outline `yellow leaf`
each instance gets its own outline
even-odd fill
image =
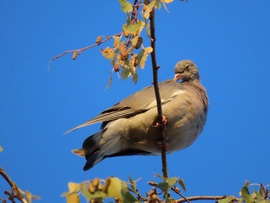
[[[147,47],[143,49],[148,53],[148,54],[152,52],[153,50],[153,48],[151,47]]]
[[[111,61],[114,57],[114,53],[115,54],[113,50],[113,49],[110,48],[110,47],[106,47],[108,48],[102,49],[100,50],[103,56],[107,59],[111,59]]]
[[[28,203],[31,203],[32,201],[32,194],[28,191],[25,192],[25,196],[26,198]]]
[[[135,36],[131,41],[132,42],[132,46],[135,47],[137,43],[139,36]]]
[[[69,182],[68,184],[69,192],[72,193],[79,192],[81,189],[81,184],[76,183],[72,182]]]
[[[138,66],[142,68],[143,69],[145,65],[146,60],[149,53],[150,54],[153,50],[153,48],[151,47],[147,47],[143,49],[138,53],[137,57],[138,59]]]
[[[136,71],[135,64],[137,55],[135,54],[134,53],[129,61],[129,69],[132,74],[134,74]]]
[[[114,38],[114,42],[113,47],[116,48],[114,47],[119,47],[120,42],[121,38],[117,36],[112,37]]]
[[[3,149],[0,145],[0,152],[4,151],[3,150]]]
[[[122,187],[121,180],[118,178],[113,177],[109,178],[110,180],[110,184],[107,191],[108,196],[116,198],[121,198],[121,185]]]
[[[132,5],[131,4],[131,3],[126,0],[119,0],[119,3],[120,1],[122,11],[128,13],[126,12],[131,12],[133,9]]]
[[[78,194],[74,193],[67,195],[66,198],[66,202],[69,203],[80,203],[80,198]]]

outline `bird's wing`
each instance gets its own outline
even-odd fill
[[[121,118],[127,118],[146,111],[152,108],[156,107],[156,99],[154,91],[153,86],[148,86],[142,90],[133,94],[130,96],[124,99],[118,103],[102,112],[97,116],[86,122],[68,131],[67,133],[75,130],[95,123],[102,122],[106,123]],[[183,92],[184,86],[180,83],[175,82],[172,80],[168,80],[159,84],[160,95],[162,104],[168,102],[172,98]]]

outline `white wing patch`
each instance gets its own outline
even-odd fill
[[[186,92],[183,90],[178,90],[174,92],[169,98],[165,100],[166,99],[161,99],[161,103],[163,104],[169,101],[170,101],[170,99],[175,97],[181,94],[183,94]],[[156,100],[155,100],[149,104],[146,108],[146,109],[150,109],[154,107],[156,107]]]

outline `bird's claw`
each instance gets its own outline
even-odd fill
[[[162,121],[160,122],[157,121],[154,125],[154,127],[158,127],[164,129],[166,128],[167,120],[165,116],[163,114],[162,116]]]

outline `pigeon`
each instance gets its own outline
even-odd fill
[[[90,169],[105,158],[111,157],[133,155],[160,155],[161,151],[159,143],[161,142],[160,130],[156,125],[157,111],[156,99],[153,86],[149,86],[141,90],[124,99],[118,103],[102,112],[97,116],[90,120],[68,131],[69,132],[95,123],[102,122],[100,131],[90,136],[84,141],[81,149],[73,150],[73,153],[85,157],[87,161],[83,169],[85,171]],[[178,151],[191,145],[202,131],[206,121],[208,108],[208,99],[206,89],[201,85],[199,72],[197,67],[192,60],[182,60],[177,63],[174,69],[175,75],[173,80],[167,80],[159,83],[159,88],[161,100],[163,115],[166,120],[165,128],[164,132],[166,137],[166,153]]]

